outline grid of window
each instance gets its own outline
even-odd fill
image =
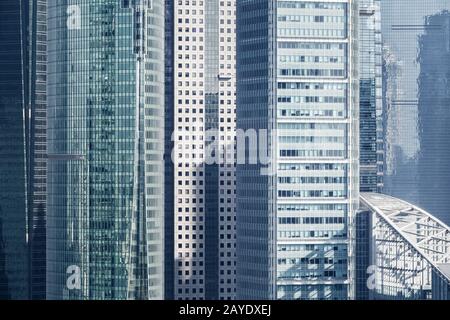
[[[24,122],[25,108],[29,108],[23,103],[29,98],[24,85],[27,81],[24,77],[25,64],[28,62],[23,59],[22,51],[25,44],[21,40],[28,38],[23,32],[24,27],[21,23],[28,14],[20,1],[2,1],[0,5],[0,37],[2,44],[0,59],[0,186],[0,299],[28,299],[29,288],[28,283],[29,275],[28,250],[26,241],[27,237],[27,182],[25,169],[27,165],[25,160],[28,156],[25,141],[28,134],[25,130]]]
[[[49,55],[48,116],[48,234],[47,263],[49,280],[47,291],[49,299],[162,299],[163,246],[162,151],[163,107],[163,1],[153,0],[151,6],[114,1],[97,1],[79,0],[77,5],[74,19],[80,19],[72,26],[67,20],[68,7],[61,2],[48,2]],[[67,286],[67,270],[79,270],[81,286],[77,289]]]
[[[350,261],[346,244],[339,243],[349,237],[349,229],[352,191],[349,187],[352,181],[348,161],[352,155],[349,151],[349,133],[351,129],[347,120],[351,117],[354,98],[350,90],[351,74],[349,59],[351,47],[347,43],[349,32],[349,17],[355,13],[348,2],[278,1],[277,23],[278,27],[277,77],[278,150],[278,175],[277,180],[278,218],[277,235],[279,242],[277,253],[278,299],[347,299],[351,291],[347,283],[349,277]],[[307,250],[301,243],[312,239],[334,243],[330,248],[321,243],[315,250]],[[280,242],[288,240],[297,250],[290,250]],[[337,285],[329,286],[323,282],[332,280]],[[314,79],[334,79],[321,82]],[[307,285],[307,281],[314,281],[314,285]],[[311,42],[311,37],[317,41]]]
[[[235,174],[234,151],[236,91],[235,87],[236,15],[235,1],[222,1],[178,0],[174,6],[175,25],[174,78],[175,88],[174,97],[175,113],[174,117],[176,161],[175,170],[175,299],[233,299],[236,293],[235,266],[236,268],[235,219]],[[211,165],[203,163],[212,142],[218,148],[220,163]],[[206,250],[214,250],[217,257],[206,257]],[[205,270],[207,259],[214,264]],[[212,129],[217,136],[213,141],[210,136]]]

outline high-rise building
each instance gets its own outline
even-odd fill
[[[237,165],[237,283],[238,299],[354,299],[354,217],[358,206],[359,184],[359,91],[357,38],[358,34],[358,1],[264,1],[249,0],[237,2],[237,128],[246,132],[253,130],[266,134],[267,151],[261,153],[270,160],[268,168],[265,161],[241,163]]]
[[[418,156],[419,200],[420,206],[424,207],[446,223],[450,225],[450,214],[449,210],[450,202],[450,169],[447,164],[450,157],[450,147],[448,141],[450,134],[450,114],[449,110],[450,100],[450,92],[449,88],[450,78],[450,5],[448,9],[426,17],[424,34],[419,39],[418,63],[420,63],[420,73],[418,79],[418,111],[420,152]]]
[[[45,260],[46,171],[46,0],[20,0],[0,3],[0,299],[45,299],[45,286],[46,264]]]
[[[172,14],[166,25],[166,40],[171,41],[166,50],[166,83],[172,85],[166,91],[166,122],[166,139],[173,138],[173,144],[166,142],[166,176],[167,186],[166,197],[174,197],[165,203],[172,206],[166,210],[166,223],[173,223],[173,228],[166,227],[168,241],[172,242],[166,253],[174,258],[168,265],[173,271],[166,270],[167,284],[174,287],[166,288],[166,297],[177,299],[233,299],[236,293],[235,282],[235,163],[234,159],[235,121],[235,0],[226,1],[212,0],[182,0],[166,2],[166,12]],[[168,162],[173,147],[173,163]]]
[[[77,0],[68,4],[64,1],[53,1],[48,4],[48,151],[47,294],[49,299],[162,299],[164,291],[164,198],[164,157],[164,5],[162,0],[145,1]]]
[[[383,87],[385,130],[385,156],[384,193],[415,203],[445,222],[450,223],[449,207],[450,173],[446,160],[450,148],[446,140],[449,130],[447,125],[449,93],[447,89],[449,62],[448,56],[449,22],[447,16],[450,9],[450,2],[446,0],[398,0],[396,1],[381,1],[382,35],[384,46]]]
[[[382,53],[380,0],[359,0],[360,14],[359,20],[360,28],[359,36],[360,78],[360,188],[362,192],[381,192],[383,185],[383,129],[382,106]]]
[[[360,68],[359,72],[360,80],[360,192],[381,192],[383,185],[383,173],[384,145],[383,122],[382,85],[382,50],[381,27],[381,15],[380,0],[359,0],[359,46]],[[359,211],[355,219],[355,238],[360,240],[355,242],[355,283],[356,287],[355,300],[367,300],[369,295],[366,283],[369,254],[368,242],[369,226],[368,215]]]
[[[165,132],[164,141],[165,145],[164,162],[164,200],[165,212],[164,223],[165,229],[164,238],[165,264],[164,285],[165,291],[164,296],[166,300],[174,300],[174,276],[175,278],[174,265],[175,261],[174,256],[174,217],[174,199],[174,165],[172,157],[174,146],[173,136],[174,130],[174,70],[174,51],[175,47],[174,40],[174,27],[175,29],[174,10],[175,0],[166,0],[165,3],[165,99]]]

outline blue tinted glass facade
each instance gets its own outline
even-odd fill
[[[448,115],[448,71],[449,66],[448,49],[449,30],[447,12],[450,8],[450,3],[445,0],[433,0],[429,1],[411,0],[391,1],[381,1],[382,15],[382,34],[384,45],[384,65],[383,69],[384,93],[384,122],[386,143],[385,192],[417,204],[445,222],[450,223],[450,217],[448,213],[450,172],[447,163],[449,149],[447,141],[448,129],[447,123]]]
[[[450,283],[449,279],[448,279],[450,275],[449,272],[448,264],[444,267],[446,267],[447,277],[444,277],[441,273],[434,271],[432,275],[432,296],[434,300],[449,300],[450,298]]]
[[[47,0],[30,1],[29,13],[29,41],[28,46],[30,66],[29,78],[30,84],[29,97],[30,114],[29,147],[28,184],[30,227],[30,244],[31,299],[36,300],[46,299],[46,205],[47,193],[46,186],[47,164],[47,121],[46,117],[47,105],[46,95],[47,71]]]
[[[262,166],[258,164],[238,164],[236,173],[237,199],[237,261],[237,291],[238,299],[276,299],[276,287],[275,268],[276,254],[275,230],[276,225],[275,206],[276,191],[275,186],[275,177],[260,174]],[[274,52],[276,51],[275,20],[276,5],[275,1],[265,1],[251,0],[237,2],[237,129],[245,131],[251,129],[258,130],[262,129],[271,130],[275,128],[275,111]]]
[[[20,0],[13,2],[1,2],[0,7],[0,40],[2,48],[0,52],[0,135],[0,217],[1,233],[0,276],[3,280],[0,284],[0,294],[2,298],[13,299],[27,299],[29,291],[29,270],[27,232],[28,228],[26,175],[25,116],[25,93],[27,89],[24,84],[27,74],[24,66],[26,62],[24,55],[26,46],[24,35],[25,22],[28,15]]]
[[[360,0],[359,19],[360,31],[359,36],[360,76],[360,188],[362,192],[376,192],[381,191],[383,184],[383,143],[382,110],[382,53],[380,0]]]
[[[219,187],[219,168],[220,164],[205,165],[205,210],[207,213],[205,219],[205,300],[218,300],[219,296]],[[218,137],[219,131],[219,76],[220,72],[219,67],[219,19],[217,18],[219,14],[219,1],[215,0],[205,1],[205,28],[206,26],[205,38],[205,128],[207,135],[214,134]],[[214,148],[218,150],[218,140],[207,137],[205,148]]]
[[[165,299],[170,300],[174,299],[174,228],[175,224],[174,205],[174,164],[172,158],[172,152],[174,148],[174,144],[172,139],[172,135],[174,131],[174,76],[173,78],[174,67],[174,0],[166,0],[165,3],[165,107],[165,143],[164,162],[165,160],[164,173],[165,181],[164,188],[165,210],[165,245],[164,249],[165,261]]]
[[[49,3],[49,37],[48,148],[48,250],[47,291],[49,299],[161,299],[163,295],[163,237],[164,219],[163,186],[164,88],[163,43],[164,9],[162,1],[141,2],[117,1],[74,1],[69,8],[65,0]]]
[[[420,63],[420,73],[418,79],[418,108],[420,152],[418,158],[419,204],[447,224],[450,224],[450,214],[448,209],[450,204],[449,194],[450,190],[450,169],[447,164],[450,157],[450,147],[448,143],[448,137],[450,137],[450,109],[450,92],[449,88],[450,78],[450,11],[442,11],[426,17],[424,34],[419,37],[418,63]]]
[[[367,210],[359,210],[356,216],[355,223],[355,235],[356,239],[355,244],[355,288],[355,300],[369,300],[370,294],[368,286],[370,260],[372,253],[372,249],[370,245],[370,238],[372,234],[371,217],[371,212]]]
[[[0,4],[0,91],[0,244],[0,297],[6,299],[45,299],[45,259],[46,163],[46,1],[13,1]]]

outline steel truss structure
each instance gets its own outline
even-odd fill
[[[450,227],[424,210],[402,200],[381,194],[373,193],[362,193],[361,198],[362,210],[367,209],[371,213],[369,230],[370,255],[371,267],[373,274],[372,278],[369,277],[368,284],[373,299],[448,299],[450,290]]]

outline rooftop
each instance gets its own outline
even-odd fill
[[[361,202],[376,212],[433,265],[444,275],[450,279],[450,227],[424,210],[402,200],[387,195],[374,193],[361,193]]]

